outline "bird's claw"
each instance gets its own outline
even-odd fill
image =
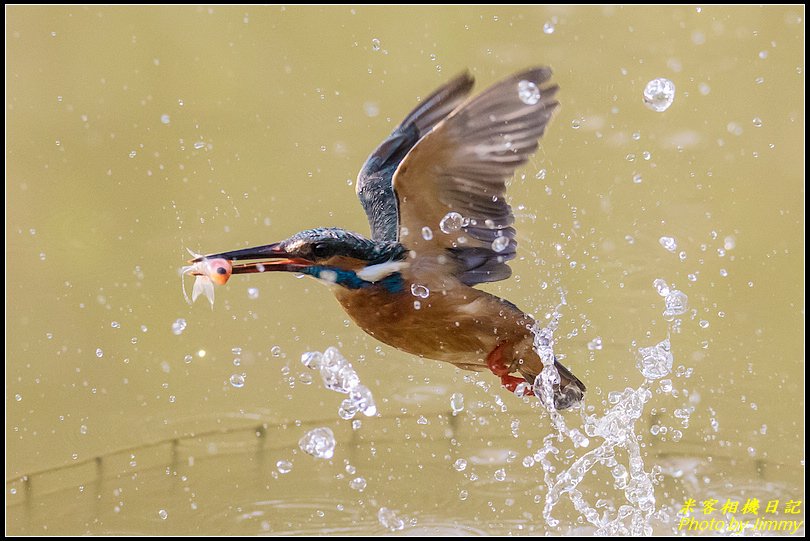
[[[524,378],[515,376],[507,375],[501,375],[501,385],[509,391],[514,393],[519,385],[524,384],[524,389],[521,396],[534,396],[533,390],[528,384]]]
[[[503,360],[502,351],[506,344],[502,343],[495,348],[487,357],[487,366],[495,376],[500,377],[502,386],[512,393],[516,391],[517,387],[522,383],[527,383],[525,379],[520,377],[509,375],[510,368]],[[526,385],[521,396],[535,396],[530,386]]]

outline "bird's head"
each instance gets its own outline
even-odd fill
[[[283,271],[310,275],[323,281],[352,289],[357,289],[381,282],[394,288],[394,281],[402,281],[398,272],[408,264],[404,261],[407,250],[398,243],[381,243],[370,240],[352,232],[336,228],[322,228],[303,231],[277,243],[197,257],[192,263],[208,260],[225,260],[232,265],[231,274]]]

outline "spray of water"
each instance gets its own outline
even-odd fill
[[[568,426],[565,417],[554,408],[553,387],[560,379],[554,364],[554,338],[566,301],[561,291],[561,302],[553,311],[550,319],[545,327],[536,326],[534,346],[544,363],[544,368],[534,384],[534,393],[549,416],[554,432],[545,437],[535,457],[543,469],[546,493],[543,511],[544,521],[551,527],[557,527],[560,521],[551,515],[563,496],[567,496],[578,513],[596,528],[596,535],[652,535],[651,519],[656,510],[654,487],[656,471],[645,471],[636,425],[652,395],[649,389],[649,380],[636,389],[628,388],[621,394],[611,393],[612,407],[601,416],[595,414],[587,415],[580,408],[582,424],[581,428]],[[595,469],[606,469],[614,479],[614,488],[624,502],[616,508],[603,500],[592,502],[578,487],[588,473]],[[558,460],[561,445],[569,439],[575,451],[566,455],[576,459],[566,467]],[[584,449],[590,449],[578,456]]]

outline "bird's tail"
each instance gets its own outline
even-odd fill
[[[553,385],[555,408],[559,410],[571,408],[581,402],[587,387],[566,367],[555,359],[555,367],[559,375],[560,380],[558,384]],[[540,375],[533,373],[534,370],[528,370],[528,364],[518,369],[527,382],[533,385],[535,380]],[[542,364],[538,363],[535,370],[542,369]]]
[[[560,377],[560,383],[554,386],[554,401],[556,409],[567,409],[577,404],[582,401],[586,388],[584,384],[566,367],[555,359],[555,366]]]

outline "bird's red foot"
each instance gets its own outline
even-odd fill
[[[502,343],[495,348],[487,357],[487,366],[495,376],[501,377],[501,385],[509,391],[514,393],[517,387],[522,383],[528,383],[523,378],[509,375],[509,366],[503,361],[503,350],[506,344]],[[533,396],[534,394],[531,387],[526,387],[523,392],[522,396]]]

